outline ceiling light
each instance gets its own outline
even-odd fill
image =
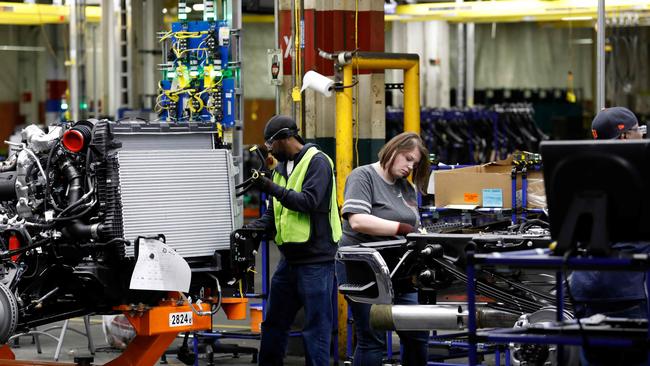
[[[591,16],[572,16],[568,17],[562,17],[561,20],[564,21],[588,21],[593,19],[593,17]]]

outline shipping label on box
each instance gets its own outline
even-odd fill
[[[463,195],[463,200],[465,204],[478,204],[480,195],[478,193],[470,192],[465,192]]]
[[[482,207],[493,208],[503,208],[503,191],[500,189],[483,189],[482,192],[483,200]]]

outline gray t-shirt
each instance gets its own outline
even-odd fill
[[[343,235],[339,243],[340,246],[346,246],[369,242],[399,239],[402,236],[374,236],[360,233],[352,230],[348,220],[348,214],[357,213],[371,214],[383,219],[401,222],[416,226],[419,222],[419,217],[416,192],[414,186],[405,178],[398,179],[392,184],[385,181],[375,167],[371,164],[359,167],[353,170],[346,180],[342,213],[344,219],[342,228]]]

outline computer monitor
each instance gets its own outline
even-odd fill
[[[650,140],[612,140],[610,141],[556,141],[542,142],[540,147],[542,156],[547,202],[552,236],[557,242],[556,253],[562,254],[577,247],[585,248],[591,255],[608,255],[611,242],[650,240],[650,158]]]

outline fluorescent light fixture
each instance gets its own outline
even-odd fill
[[[593,44],[593,40],[590,38],[582,38],[580,39],[574,39],[570,42],[573,44],[580,45],[589,45]]]
[[[192,7],[193,10],[198,12],[199,11],[203,11],[204,9],[204,4],[200,3],[196,3],[198,4],[194,4]]]
[[[43,52],[46,50],[45,47],[23,46],[5,45],[0,45],[0,51],[13,51],[34,52]]]
[[[568,17],[562,17],[561,20],[564,21],[588,21],[593,19],[593,17],[591,16],[572,16]]]

